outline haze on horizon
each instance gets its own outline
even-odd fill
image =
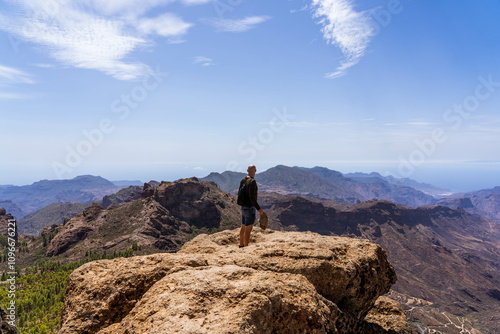
[[[252,162],[262,171],[278,164],[309,167],[322,166],[343,172],[372,172],[410,178],[457,191],[475,190],[499,186],[500,92],[500,45],[498,41],[500,8],[499,1],[440,3],[429,0],[294,0],[285,2],[206,0],[103,1],[0,1],[0,116],[2,127],[0,134],[0,184],[28,184],[43,179],[66,179],[85,174],[99,175],[111,180],[175,179],[229,170],[243,171]]]

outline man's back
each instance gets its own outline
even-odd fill
[[[260,210],[260,206],[258,204],[257,199],[258,187],[257,183],[253,177],[246,176],[240,181],[240,185],[239,189],[241,189],[244,184],[245,188],[246,196],[243,196],[241,205],[243,206],[250,207],[254,207],[258,210]]]

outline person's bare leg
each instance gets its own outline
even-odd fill
[[[244,246],[248,246],[250,240],[250,236],[253,226],[254,225],[249,225],[251,226],[246,226],[245,233],[245,241]]]
[[[244,246],[245,234],[246,228],[245,230],[245,225],[241,225],[240,232],[240,246]]]

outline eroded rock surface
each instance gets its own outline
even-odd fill
[[[395,272],[381,247],[364,240],[319,235],[314,233],[265,231],[255,228],[250,246],[242,249],[238,248],[239,229],[208,235],[201,235],[184,245],[180,252],[92,262],[77,269],[70,276],[63,310],[60,334],[73,333],[307,333],[408,333],[404,312],[394,311],[398,306],[385,301],[375,303],[381,295],[387,293],[396,280]],[[369,312],[370,323],[364,319]]]

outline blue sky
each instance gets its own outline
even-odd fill
[[[20,0],[0,2],[0,146],[0,184],[28,184],[40,179],[70,178],[84,174],[100,175],[110,179],[170,180],[229,169],[243,171],[253,162],[261,171],[276,165],[323,166],[344,172],[373,171],[416,179],[460,191],[500,186],[500,113],[500,42],[500,2],[491,0],[471,1],[392,0],[388,1],[340,0],[277,1],[243,0],[91,0]]]

